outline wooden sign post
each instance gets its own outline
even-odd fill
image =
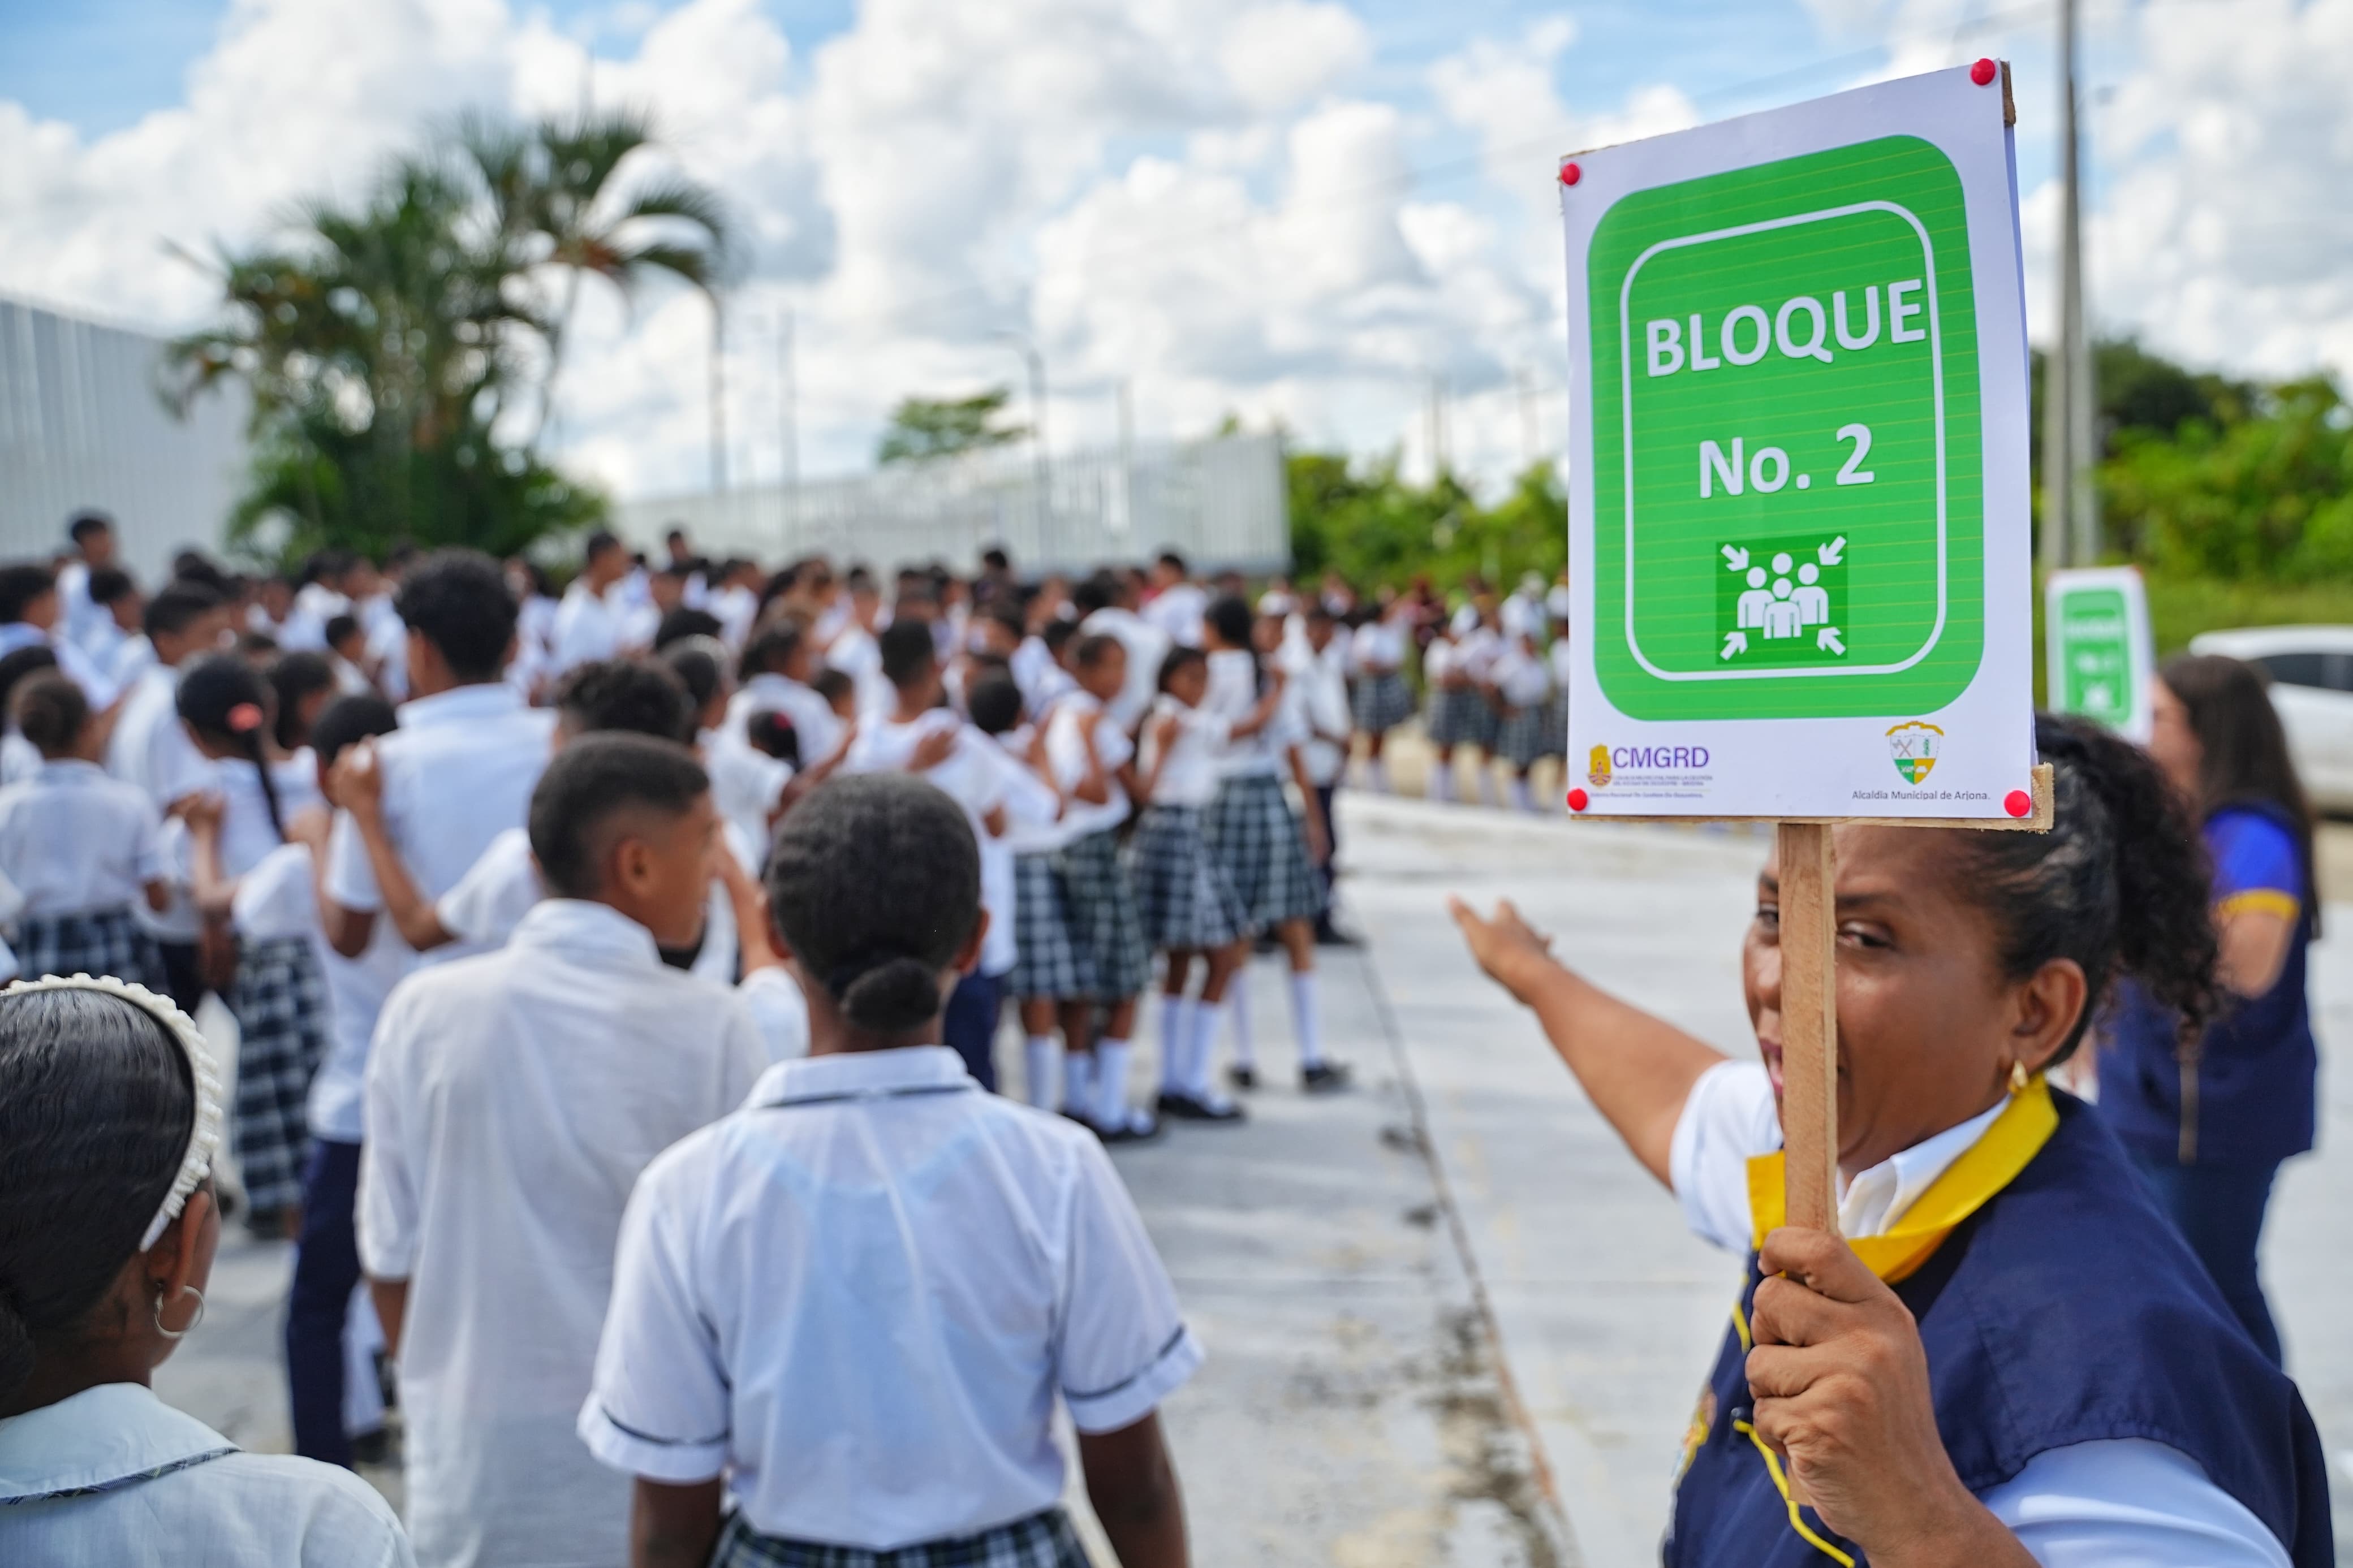
[[[1835,1232],[1838,1195],[1835,826],[1847,823],[2029,829],[2050,823],[2050,782],[2033,750],[2027,367],[2008,70],[1982,61],[1725,122],[1575,155],[1561,163],[1571,383],[1569,565],[1580,609],[1572,618],[1568,753],[1586,764],[1566,801],[1574,816],[1777,823],[1788,1222]]]

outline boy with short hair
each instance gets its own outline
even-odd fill
[[[526,914],[503,950],[413,973],[386,1002],[367,1065],[359,1215],[360,1254],[398,1363],[407,1436],[407,1521],[422,1565],[617,1564],[628,1557],[628,1485],[600,1468],[572,1435],[573,1419],[587,1394],[624,1202],[640,1171],[663,1149],[740,1104],[767,1061],[757,1026],[733,993],[663,966],[659,946],[691,943],[702,924],[718,820],[702,768],[681,747],[638,734],[595,734],[575,742],[549,765],[530,801],[531,846],[552,896]]]

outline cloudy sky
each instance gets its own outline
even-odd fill
[[[158,330],[204,320],[209,285],[164,249],[251,240],[299,196],[357,193],[384,153],[466,106],[538,115],[593,101],[649,109],[677,164],[724,192],[745,243],[730,309],[731,466],[758,479],[780,471],[776,321],[796,314],[804,472],[860,468],[896,398],[1022,383],[1014,334],[1043,351],[1057,447],[1110,439],[1124,383],[1140,437],[1193,434],[1230,412],[1314,442],[1427,464],[1430,388],[1441,384],[1455,460],[1493,479],[1562,436],[1560,266],[1550,174],[1557,153],[1994,54],[2016,62],[2031,313],[2047,315],[2054,5],[1989,0],[1630,0],[1565,7],[1501,0],[0,0],[0,291]],[[2100,321],[2199,363],[2277,375],[2353,362],[2353,0],[2084,0],[2092,288]],[[628,496],[699,488],[708,475],[708,307],[682,291],[651,289],[631,301],[590,290],[554,427],[565,459]]]

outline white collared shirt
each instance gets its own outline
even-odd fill
[[[1134,757],[1134,744],[1113,717],[1108,714],[1093,727],[1094,750],[1108,785],[1108,799],[1100,805],[1070,798],[1060,820],[1061,842],[1066,844],[1119,826],[1130,814],[1130,799],[1113,772]],[[1057,784],[1066,795],[1080,784],[1087,773],[1087,746],[1082,731],[1089,716],[1104,710],[1104,706],[1084,689],[1075,689],[1058,701],[1047,722],[1047,757]]]
[[[1261,697],[1256,657],[1245,649],[1224,649],[1208,654],[1208,677],[1202,709],[1224,717],[1229,724],[1241,722],[1257,708]],[[1222,750],[1217,763],[1220,778],[1278,774],[1282,752],[1296,740],[1293,715],[1282,703],[1269,723],[1249,736],[1230,741]]]
[[[0,788],[0,868],[24,900],[18,913],[39,917],[110,910],[142,904],[145,884],[169,877],[171,864],[164,845],[160,813],[144,793],[86,761],[46,761],[30,780]]]
[[[2108,1568],[2124,1562],[2140,1568],[2289,1568],[2287,1551],[2252,1511],[2214,1483],[2194,1460],[2169,1447],[2138,1438],[2072,1444],[2038,1454],[2016,1477],[1978,1497],[2018,1538],[2042,1568]],[[1694,1082],[1672,1136],[1671,1184],[1693,1233],[1725,1250],[1746,1254],[1753,1239],[1746,1162],[1781,1147],[1782,1134],[1769,1079],[1760,1063],[1725,1061],[1711,1068]],[[1985,1133],[2005,1107],[1997,1104],[1854,1176],[1841,1197],[1840,1229],[1847,1237],[1871,1237],[1890,1231],[1925,1191]]]
[[[415,1560],[393,1510],[373,1489],[346,1469],[294,1457],[248,1454],[195,1418],[166,1405],[142,1384],[104,1384],[0,1422],[0,1562],[38,1568],[414,1568]]]
[[[557,606],[549,634],[551,644],[546,673],[558,676],[582,664],[614,658],[621,648],[623,616],[608,597],[594,591],[584,579],[572,583]]]
[[[606,1464],[663,1482],[702,1481],[725,1470],[747,1521],[762,1532],[876,1551],[976,1531],[1050,1508],[1061,1494],[1065,1468],[1051,1433],[1058,1394],[1082,1433],[1114,1432],[1148,1415],[1202,1361],[1165,1270],[1100,1142],[1063,1119],[980,1091],[950,1049],[930,1046],[787,1062],[764,1075],[744,1109],[669,1151],[647,1171],[628,1205],[593,1393],[580,1409],[579,1433]]]
[[[120,693],[119,687],[101,666],[80,644],[60,634],[21,622],[0,624],[0,658],[29,647],[48,647],[57,658],[58,669],[81,689],[94,711],[111,706]]]
[[[416,959],[393,921],[382,918],[374,923],[369,942],[357,958],[344,958],[323,941],[317,943],[330,1002],[329,1046],[311,1081],[305,1110],[307,1126],[312,1136],[346,1143],[360,1143],[364,1131],[364,1074],[372,1039],[384,1005],[394,987],[415,967]]]
[[[1218,764],[1229,737],[1232,721],[1224,715],[1197,707],[1188,707],[1165,692],[1156,698],[1143,730],[1142,771],[1152,773],[1159,752],[1158,738],[1163,719],[1175,716],[1178,726],[1153,783],[1150,805],[1198,808],[1210,805],[1222,780]]]
[[[855,686],[857,710],[862,720],[871,720],[888,713],[896,702],[895,689],[883,675],[879,643],[874,634],[853,620],[843,627],[826,650],[824,660],[828,667],[850,677]]]
[[[628,1485],[596,1464],[571,1436],[573,1419],[587,1393],[624,1202],[639,1173],[661,1150],[739,1105],[767,1062],[757,1026],[733,993],[663,966],[649,931],[603,904],[554,899],[534,906],[501,952],[412,973],[385,1005],[368,1067],[357,1230],[361,1258],[370,1276],[410,1281],[399,1372],[407,1426],[407,1520],[426,1561],[456,1568],[517,1563],[622,1562],[627,1556]]]
[[[385,831],[424,897],[437,900],[455,886],[501,832],[525,823],[532,794],[549,760],[554,715],[527,708],[512,687],[493,683],[459,688],[406,704],[399,710],[400,728],[375,740]],[[377,911],[383,901],[356,826],[343,813],[336,822],[330,848],[327,892],[340,906],[357,911]],[[427,955],[429,963],[466,955],[467,950],[452,947]]]
[[[699,732],[698,751],[710,778],[714,806],[735,832],[761,850],[761,861],[773,836],[772,816],[796,773],[792,764],[753,747],[740,727],[729,725]],[[755,862],[747,868],[755,878],[761,873],[761,865]]]
[[[1161,591],[1143,606],[1140,616],[1176,645],[1198,647],[1202,641],[1203,621],[1210,597],[1203,588],[1190,582],[1178,582]]]
[[[1347,651],[1336,634],[1320,653],[1302,637],[1286,643],[1277,657],[1286,677],[1280,720],[1299,749],[1310,780],[1319,785],[1336,784],[1345,765],[1353,728],[1353,712],[1349,700],[1345,674]]]
[[[761,712],[781,712],[793,725],[800,749],[800,766],[807,769],[829,759],[844,742],[848,729],[823,697],[804,683],[770,672],[754,675],[730,701],[726,726],[734,735],[744,736],[750,718]]]
[[[174,667],[157,664],[147,668],[123,702],[108,750],[107,772],[144,790],[161,812],[176,803],[216,787],[215,766],[198,751],[176,712],[176,694],[181,672]],[[197,939],[201,920],[185,892],[176,892],[167,910],[154,914],[139,906],[142,923],[164,942],[193,942]]]

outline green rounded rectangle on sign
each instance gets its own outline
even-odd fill
[[[1937,710],[1968,689],[1984,651],[1983,497],[1978,346],[1961,181],[1945,153],[1916,137],[1893,136],[1638,192],[1620,199],[1597,225],[1589,247],[1595,517],[1595,670],[1606,696],[1625,715],[1647,721],[1917,715]]]
[[[2052,693],[2052,707],[2061,712],[2084,716],[2114,728],[2123,728],[2132,718],[2134,693],[2128,609],[2124,593],[2116,587],[2085,585],[2071,589],[2058,599],[2059,615],[2046,633],[2061,644],[2062,689]]]

